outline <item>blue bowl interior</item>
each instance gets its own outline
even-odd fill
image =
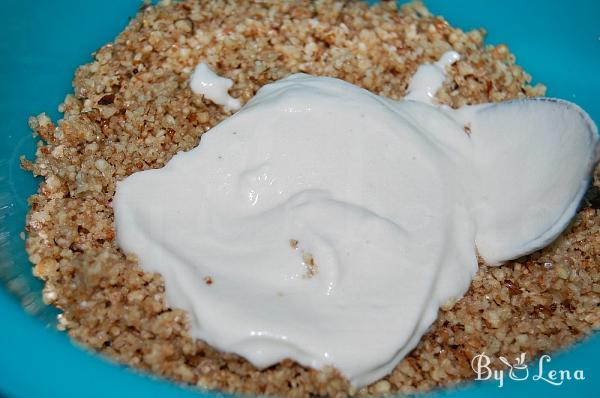
[[[4,22],[0,28],[0,80],[3,95],[0,99],[0,260],[0,304],[5,318],[0,329],[0,393],[12,397],[72,397],[139,396],[143,395],[169,397],[200,396],[215,397],[220,394],[195,391],[142,375],[89,354],[73,345],[65,334],[56,332],[45,326],[54,323],[57,311],[41,302],[41,282],[34,278],[19,234],[23,229],[28,196],[35,191],[38,181],[19,168],[19,155],[33,159],[35,143],[27,126],[27,117],[46,111],[54,120],[58,118],[57,106],[72,89],[70,82],[77,66],[90,60],[90,53],[116,36],[136,12],[140,2],[111,0],[82,2],[71,0],[29,3],[16,0],[4,0],[3,5]],[[580,0],[570,2],[543,0],[488,2],[473,0],[425,0],[431,11],[445,17],[451,24],[467,29],[484,27],[489,31],[488,43],[506,43],[517,56],[517,62],[538,80],[548,85],[548,95],[574,101],[587,110],[594,120],[600,121],[600,79],[597,72],[600,64],[600,2]],[[600,339],[597,335],[566,352],[555,355],[551,363],[545,364],[543,372],[553,369],[584,370],[586,381],[567,381],[558,388],[541,380],[507,381],[501,389],[496,382],[479,382],[455,390],[435,392],[427,396],[449,396],[464,397],[539,394],[546,396],[596,396],[600,383],[593,373],[599,368],[594,360],[600,353]],[[531,376],[539,372],[538,366],[529,367]]]

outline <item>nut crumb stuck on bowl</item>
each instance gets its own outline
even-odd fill
[[[112,359],[172,380],[233,393],[291,396],[329,395],[333,396],[408,393],[446,386],[475,377],[469,361],[481,351],[492,357],[516,357],[525,352],[530,359],[573,343],[600,327],[600,211],[597,198],[600,185],[600,168],[595,171],[594,183],[570,227],[549,247],[499,267],[481,265],[465,297],[441,309],[434,324],[415,349],[386,377],[356,391],[335,369],[313,370],[287,360],[261,371],[239,356],[220,352],[190,337],[185,311],[167,307],[161,275],[142,271],[135,256],[123,253],[116,244],[112,202],[116,182],[140,170],[163,167],[175,153],[195,148],[202,134],[231,114],[190,90],[188,80],[201,60],[235,83],[228,92],[245,104],[261,86],[297,72],[340,78],[383,96],[400,100],[404,95],[410,78],[420,64],[435,61],[447,50],[458,50],[462,56],[448,71],[449,77],[437,95],[438,101],[456,108],[464,105],[544,95],[544,85],[529,86],[530,78],[517,64],[506,46],[488,46],[483,43],[484,31],[464,32],[449,25],[443,18],[431,15],[420,2],[397,8],[394,1],[371,6],[358,1],[338,3],[332,1],[291,3],[209,2],[181,1],[142,6],[138,15],[114,41],[95,52],[94,61],[77,69],[73,91],[60,107],[64,118],[55,123],[43,114],[30,119],[30,126],[40,137],[35,161],[22,160],[23,167],[44,178],[36,195],[30,197],[26,246],[34,274],[45,281],[43,300],[61,309],[58,326],[76,340]],[[318,265],[308,253],[301,253],[309,273],[318,271]],[[219,280],[206,275],[204,284],[218,289]],[[301,242],[290,238],[291,249],[299,250]]]

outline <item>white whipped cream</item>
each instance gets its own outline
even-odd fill
[[[118,183],[113,204],[118,242],[123,251],[136,253],[144,270],[163,274],[168,304],[188,311],[192,335],[221,350],[238,354],[262,368],[288,358],[315,369],[333,365],[357,387],[384,377],[414,347],[436,317],[440,304],[463,295],[477,269],[476,251],[493,264],[533,251],[554,239],[567,225],[588,183],[598,141],[596,126],[582,110],[566,101],[538,99],[466,107],[456,111],[430,102],[442,82],[439,75],[456,56],[449,54],[435,66],[424,65],[418,71],[408,97],[426,102],[389,100],[338,79],[297,74],[263,87],[241,110],[204,134],[198,148],[176,155],[164,168],[136,173]]]
[[[203,95],[208,99],[213,102],[224,107],[225,111],[236,111],[242,106],[239,100],[232,97],[227,93],[233,84],[233,80],[219,76],[212,71],[205,63],[199,63],[195,69],[190,79],[190,88],[194,93]]]
[[[419,101],[431,104],[435,104],[436,93],[443,84],[446,78],[446,68],[453,64],[460,59],[460,55],[454,51],[447,51],[436,63],[421,65],[414,74],[409,85],[405,99],[410,100]]]

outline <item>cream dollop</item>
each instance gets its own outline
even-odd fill
[[[446,78],[446,68],[450,66],[460,59],[460,54],[454,51],[447,51],[436,63],[421,65],[411,79],[405,99],[424,102],[434,105],[436,93],[443,84]]]
[[[236,111],[242,106],[239,100],[230,96],[228,92],[234,82],[230,79],[219,76],[210,69],[207,64],[202,62],[203,63],[198,64],[190,78],[190,88],[194,93],[203,95],[208,99],[213,102],[224,107],[225,111]]]
[[[489,262],[498,263],[547,245],[568,224],[589,180],[590,170],[597,157],[597,129],[587,115],[575,105],[559,100],[534,99],[467,107],[457,110],[431,104],[431,93],[438,89],[445,61],[435,67],[435,82],[412,83],[409,98],[421,100],[392,101],[338,79],[297,74],[261,88],[253,99],[236,113],[203,135],[197,149],[175,155],[164,168],[136,173],[118,183],[113,203],[118,243],[124,251],[136,253],[143,269],[163,274],[168,304],[188,311],[192,335],[223,351],[238,353],[260,368],[290,358],[315,369],[333,365],[356,386],[368,384],[387,374],[417,343],[436,317],[440,304],[464,295],[477,268],[476,249]]]

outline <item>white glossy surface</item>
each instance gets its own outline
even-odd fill
[[[221,77],[216,74],[204,63],[199,63],[195,69],[190,79],[190,88],[194,93],[203,95],[208,99],[217,104],[223,106],[226,111],[236,111],[242,106],[239,100],[232,97],[228,94],[228,91],[234,83],[231,79]]]
[[[443,84],[446,78],[446,69],[460,59],[460,54],[454,51],[447,51],[436,63],[421,65],[414,74],[409,85],[405,99],[423,102],[433,105],[436,104],[436,94],[438,90]]]
[[[298,74],[263,87],[243,109],[203,135],[198,148],[176,155],[164,168],[137,173],[120,182],[113,202],[119,246],[138,255],[142,268],[164,275],[168,304],[188,311],[193,335],[224,351],[235,352],[262,368],[288,357],[310,367],[335,366],[357,387],[383,377],[413,348],[435,318],[442,302],[464,295],[477,268],[476,244],[484,258],[498,262],[517,256],[546,243],[566,226],[588,177],[597,144],[593,123],[573,104],[535,100],[463,108],[457,111],[431,105],[429,95],[417,95],[413,84],[410,98],[422,98],[428,102],[389,100],[337,79]],[[419,85],[429,92],[442,82]],[[531,172],[523,174],[523,161]],[[463,128],[469,124],[470,136]]]

